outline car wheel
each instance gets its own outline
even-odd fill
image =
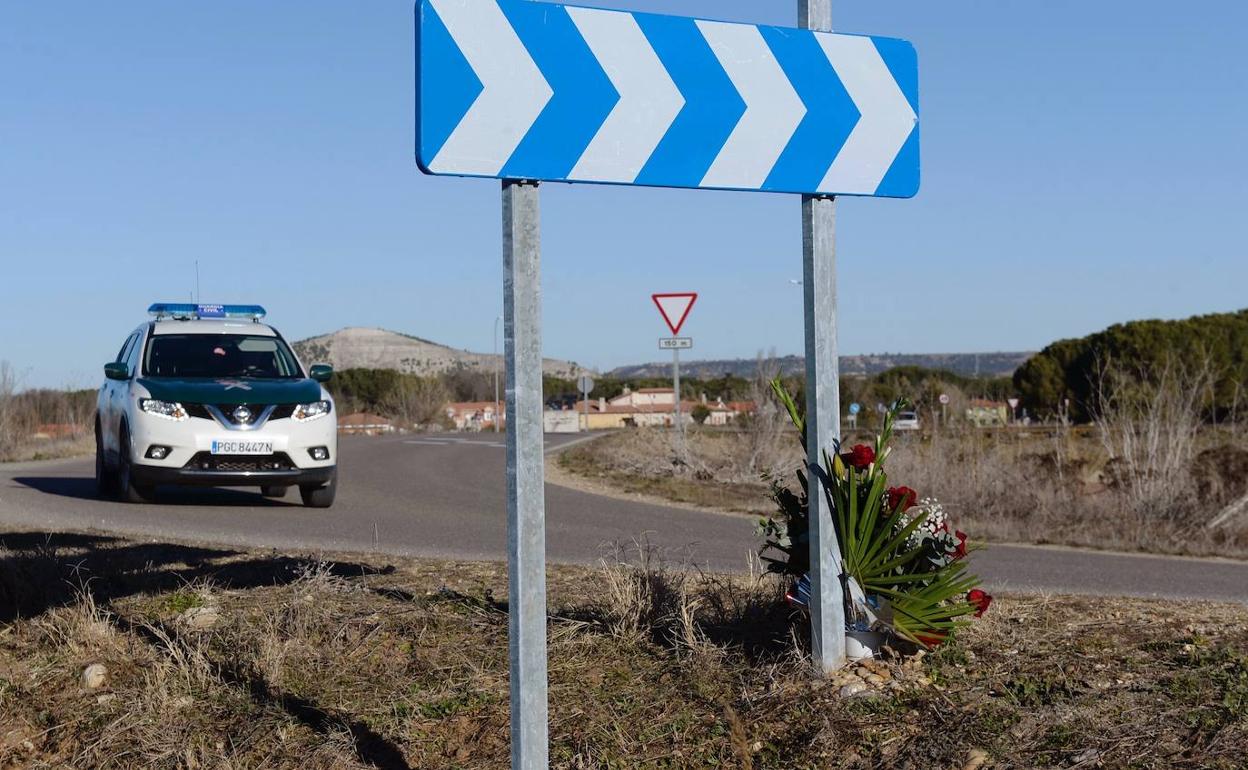
[[[128,428],[123,426],[119,442],[120,463],[116,479],[118,498],[124,502],[131,503],[141,503],[150,501],[154,495],[154,488],[148,486],[135,483],[132,472],[132,450]]]
[[[315,508],[327,508],[332,506],[336,495],[337,475],[335,470],[328,483],[321,485],[300,485],[300,495],[305,506]]]
[[[101,497],[110,497],[114,494],[116,487],[116,475],[113,470],[109,468],[103,446],[98,424],[95,431],[95,479],[97,495]]]
[[[261,493],[263,497],[278,499],[284,498],[287,494],[289,487],[283,486],[261,486]]]

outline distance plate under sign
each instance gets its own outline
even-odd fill
[[[676,337],[672,338],[659,338],[659,349],[691,349],[693,346],[693,340],[689,337]]]

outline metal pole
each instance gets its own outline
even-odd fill
[[[540,277],[539,194],[537,183],[504,179],[502,186],[504,277],[504,343],[506,367],[506,417],[509,428],[506,443],[509,574],[509,631],[511,730],[511,767],[515,770],[546,770],[548,766],[548,715],[547,680],[541,324]]]
[[[494,327],[493,357],[494,393],[494,432],[498,433],[500,429],[499,398],[499,363],[497,351],[498,324],[502,316],[496,316]]]
[[[809,505],[812,659],[817,672],[827,675],[845,663],[845,629],[839,546],[832,521],[832,511],[816,480],[821,472],[823,451],[833,452],[840,435],[839,370],[837,341],[835,254],[835,202],[834,197],[803,195],[802,204],[803,282],[805,329],[807,463],[811,482]],[[798,0],[799,25],[808,29],[831,32],[831,0]]]
[[[673,348],[673,368],[674,390],[674,426],[678,432],[679,436],[683,439],[683,425],[681,421],[680,396],[679,349]],[[682,452],[683,450],[683,440],[682,442]]]

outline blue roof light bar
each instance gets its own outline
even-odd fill
[[[250,305],[172,303],[154,303],[148,307],[148,313],[158,319],[166,318],[187,319],[240,318],[258,321],[266,315],[266,310],[260,305]]]

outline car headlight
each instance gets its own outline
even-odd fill
[[[323,417],[329,414],[331,410],[331,402],[327,400],[323,400],[305,404],[300,404],[296,406],[292,416],[295,421],[305,422],[315,420]]]
[[[140,410],[148,414],[175,421],[183,421],[189,418],[187,412],[180,403],[170,402],[148,398],[139,398],[139,404]]]

